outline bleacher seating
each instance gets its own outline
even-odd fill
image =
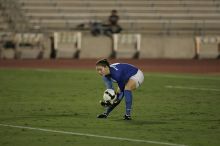
[[[138,31],[145,32],[149,34],[194,34],[219,34],[220,18],[220,1],[208,0],[160,0],[125,0],[127,1],[119,0],[116,1],[108,0],[103,1],[99,0],[52,0],[18,0],[20,4],[22,12],[28,19],[31,26],[45,30],[55,30],[59,29],[63,30],[70,29],[75,29],[77,25],[84,23],[88,23],[91,21],[99,21],[106,23],[111,10],[114,9],[118,10],[120,17],[120,23],[126,32]]]
[[[6,31],[10,28],[9,27],[7,20],[5,20],[5,18],[3,14],[3,12],[0,8],[0,31]]]
[[[117,10],[120,17],[119,25],[123,28],[122,35],[128,35],[125,37],[136,34],[141,34],[141,48],[145,49],[135,50],[133,44],[130,50],[128,45],[123,43],[118,44],[120,48],[115,52],[119,53],[115,56],[129,58],[135,54],[140,54],[140,58],[190,58],[194,55],[195,37],[200,36],[220,36],[220,0],[134,0],[113,0],[115,1],[109,0],[0,0],[0,29],[3,33],[7,31],[17,33],[42,33],[48,39],[56,39],[53,34],[61,32],[74,32],[81,31],[83,36],[82,41],[82,50],[72,45],[69,49],[68,43],[64,43],[60,42],[58,46],[51,41],[50,45],[46,44],[47,52],[46,58],[49,58],[50,51],[55,52],[57,58],[86,58],[107,57],[115,54],[110,51],[114,50],[113,38],[107,37],[95,37],[90,35],[91,27],[90,22],[99,22],[104,24],[108,24],[108,17],[113,9]],[[19,51],[26,53],[27,46],[21,50],[16,49],[15,54],[9,53],[9,58],[13,58],[14,55],[17,58],[29,58],[32,54],[36,54],[30,58],[37,58],[41,57],[42,49],[37,49],[38,53],[32,53],[22,56],[21,57]],[[74,40],[69,45],[75,44]],[[127,52],[133,52],[128,55]],[[50,46],[56,45],[55,48]],[[67,49],[65,49],[65,45],[67,45]],[[124,47],[128,50],[123,50]],[[38,57],[35,56],[39,53]]]

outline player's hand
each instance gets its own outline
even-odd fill
[[[118,104],[122,101],[121,100],[117,99],[115,100],[114,100],[112,105]]]

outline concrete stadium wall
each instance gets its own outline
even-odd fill
[[[141,50],[140,54],[140,58],[170,58],[172,59],[177,58],[175,59],[181,58],[186,59],[193,58],[195,54],[194,46],[195,48],[194,42],[194,38],[192,37],[185,37],[167,36],[142,36]]]
[[[195,53],[195,48],[194,50],[195,45],[194,38],[193,36],[189,37],[166,36],[152,36],[142,35],[141,41],[141,45],[140,58],[168,58],[179,59],[177,58],[184,59],[190,59],[194,57]],[[109,57],[111,53],[112,45],[112,41],[109,37],[101,36],[96,37],[89,35],[83,35],[82,40],[82,50],[81,48],[80,58],[100,58]]]
[[[141,43],[140,58],[153,58],[158,59],[162,58],[175,59],[191,59],[196,56],[195,55],[195,37],[193,36],[169,36],[157,35],[159,36],[151,35],[153,36],[147,35],[142,35],[141,39]],[[109,37],[103,36],[103,35],[95,37],[90,34],[83,34],[82,37],[82,47],[80,53],[79,58],[107,58],[111,56],[113,46],[112,42],[113,40]],[[218,45],[214,44],[203,44],[201,47],[200,54],[200,58],[215,58],[219,55],[218,52]],[[133,51],[128,51],[131,50],[131,44],[130,46],[125,44],[121,45],[119,43],[118,48],[125,51],[125,52],[120,55],[120,51],[116,56],[118,58],[132,58],[132,56],[134,56],[134,50],[132,49]],[[129,57],[125,57],[126,54]],[[127,49],[127,53],[126,51],[125,49]]]
[[[167,36],[159,35],[161,36],[151,35],[142,35],[141,40],[140,58],[153,58],[158,59],[162,58],[179,59],[192,59],[195,55],[195,36]],[[108,58],[112,54],[113,44],[113,40],[109,37],[103,36],[103,35],[95,37],[88,33],[84,34],[83,32],[81,43],[81,48],[79,58]],[[220,44],[209,42],[211,43],[202,43],[201,48],[199,52],[199,58],[217,58],[220,54]],[[118,51],[115,58],[132,58],[135,51],[131,47],[135,48],[135,44],[118,44]],[[50,39],[50,35],[45,35],[43,43],[43,54],[42,58],[46,59],[50,57],[52,45]],[[0,45],[0,58],[15,58],[15,52],[8,50],[4,50]],[[31,57],[36,52],[29,52],[24,49],[21,50],[28,55],[26,58],[37,58],[35,57]]]
[[[211,43],[207,44],[202,44],[200,50],[199,58],[217,58],[219,54],[219,49],[218,51],[219,47],[218,49],[218,44],[214,43]]]
[[[108,58],[110,55],[112,51],[111,52],[112,46],[112,41],[109,37],[103,36],[99,36],[95,37],[90,35],[83,35],[82,40],[82,47],[80,55],[80,58]]]

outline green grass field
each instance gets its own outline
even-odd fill
[[[220,146],[220,76],[208,75],[173,74],[145,73],[145,82],[138,90],[134,92],[133,105],[132,121],[124,121],[122,118],[124,114],[124,100],[112,113],[108,119],[96,119],[97,114],[103,112],[103,108],[99,105],[99,101],[105,88],[100,76],[93,70],[54,70],[20,69],[0,69],[0,146],[101,146],[152,146],[175,145],[182,144],[192,146]],[[111,137],[129,138],[130,141],[115,139],[107,139]],[[106,137],[94,137],[85,134],[92,134],[96,136],[108,136]],[[25,126],[23,127],[9,127],[5,125],[16,126]],[[38,128],[42,129],[27,129],[27,127]],[[135,141],[134,139],[143,140],[145,141]],[[58,131],[46,131],[44,129]]]

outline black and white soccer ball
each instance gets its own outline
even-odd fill
[[[104,92],[103,97],[103,101],[106,102],[110,102],[112,105],[115,100],[116,100],[117,96],[114,90],[112,89],[106,89]]]

